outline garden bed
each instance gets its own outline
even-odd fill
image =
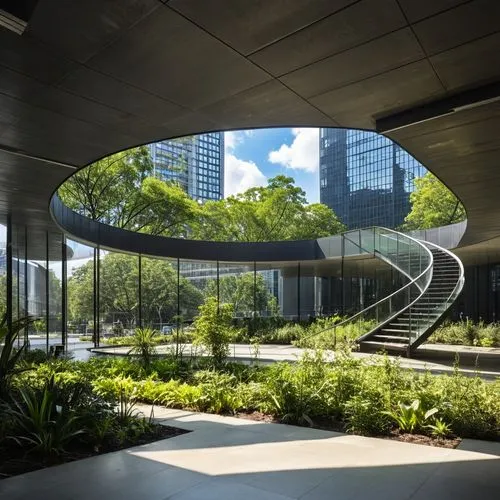
[[[375,435],[370,437],[395,440],[408,443],[454,449],[463,441],[457,437],[437,438],[432,436],[417,434],[403,433],[394,428],[388,435]],[[299,427],[307,427],[315,429],[337,432],[346,433],[346,427],[345,423],[336,421],[329,419],[320,419],[313,422],[313,427],[305,425]],[[284,423],[277,418],[261,412],[253,411],[255,412],[240,412],[235,415],[236,417],[259,422],[282,424]]]
[[[27,449],[17,446],[13,441],[12,445],[2,447],[0,450],[0,480],[41,469],[91,457],[153,442],[178,436],[192,431],[190,431],[160,424],[152,424],[151,428],[146,432],[133,438],[128,438],[121,442],[114,440],[109,440],[98,447],[90,445],[86,442],[82,440],[71,444],[63,453],[49,457],[45,457],[32,453],[28,453]]]

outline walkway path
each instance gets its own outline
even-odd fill
[[[433,360],[434,357],[439,358],[440,353],[446,348],[450,353],[450,348],[463,355],[474,353],[488,356],[488,363],[482,368],[482,361],[479,362],[480,373],[483,378],[492,379],[500,376],[500,349],[471,348],[463,346],[426,345],[426,350],[431,351],[428,359],[417,359],[399,358],[402,367],[422,371],[429,370],[433,373],[451,373],[453,369],[453,356],[447,361]],[[245,344],[231,344],[230,349],[230,357],[236,360],[251,361],[258,359],[259,362],[294,361],[301,357],[306,350],[298,347],[287,345],[260,345],[257,358],[253,346]],[[125,347],[104,347],[91,350],[95,353],[113,355],[126,355],[131,348]],[[184,344],[179,347],[184,356],[195,354],[202,355],[202,351],[190,344]],[[353,356],[365,359],[380,360],[382,356],[370,354],[354,352]],[[171,353],[175,346],[169,345],[162,345],[157,348],[160,354]],[[475,373],[474,367],[461,366],[460,370],[464,373],[471,375]],[[326,354],[333,360],[334,353],[329,350]]]
[[[155,407],[156,418],[163,423],[187,429],[193,432],[170,439],[18,476],[0,482],[0,498],[15,500],[35,498],[39,500],[78,500],[102,498],[109,500],[147,499],[152,500],[292,500],[334,500],[338,499],[361,500],[442,500],[497,499],[500,488],[500,443],[464,440],[456,450],[431,447],[276,424],[262,423],[241,419],[188,412]],[[143,412],[149,415],[149,409],[144,406]]]

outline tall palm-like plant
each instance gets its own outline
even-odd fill
[[[7,321],[7,315],[5,314],[0,323],[0,341],[3,345],[0,356],[0,397],[5,397],[8,391],[8,386],[13,375],[25,370],[25,368],[18,368],[16,365],[20,358],[26,346],[24,345],[16,350],[14,346],[20,332],[32,322],[33,318],[28,317],[18,319],[13,321],[10,328]]]
[[[149,368],[153,356],[157,354],[156,346],[157,342],[158,331],[150,328],[137,328],[134,333],[132,341],[132,346],[128,353],[139,357],[145,368]]]

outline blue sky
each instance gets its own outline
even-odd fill
[[[306,192],[307,198],[310,203],[319,202],[318,153],[318,128],[277,128],[275,129],[259,129],[230,132],[225,132],[225,196],[238,193],[256,185],[265,185],[268,178],[281,174],[293,177],[298,185]]]

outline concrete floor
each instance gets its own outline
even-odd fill
[[[213,499],[264,500],[315,499],[426,500],[496,499],[500,490],[500,443],[465,440],[457,451],[276,424],[259,423],[248,420],[157,408],[154,416],[162,422],[188,429],[194,432],[170,439],[19,476],[0,482],[0,498],[11,500],[35,498],[39,500],[122,499],[174,500]],[[148,407],[143,408],[144,413],[149,414]]]

